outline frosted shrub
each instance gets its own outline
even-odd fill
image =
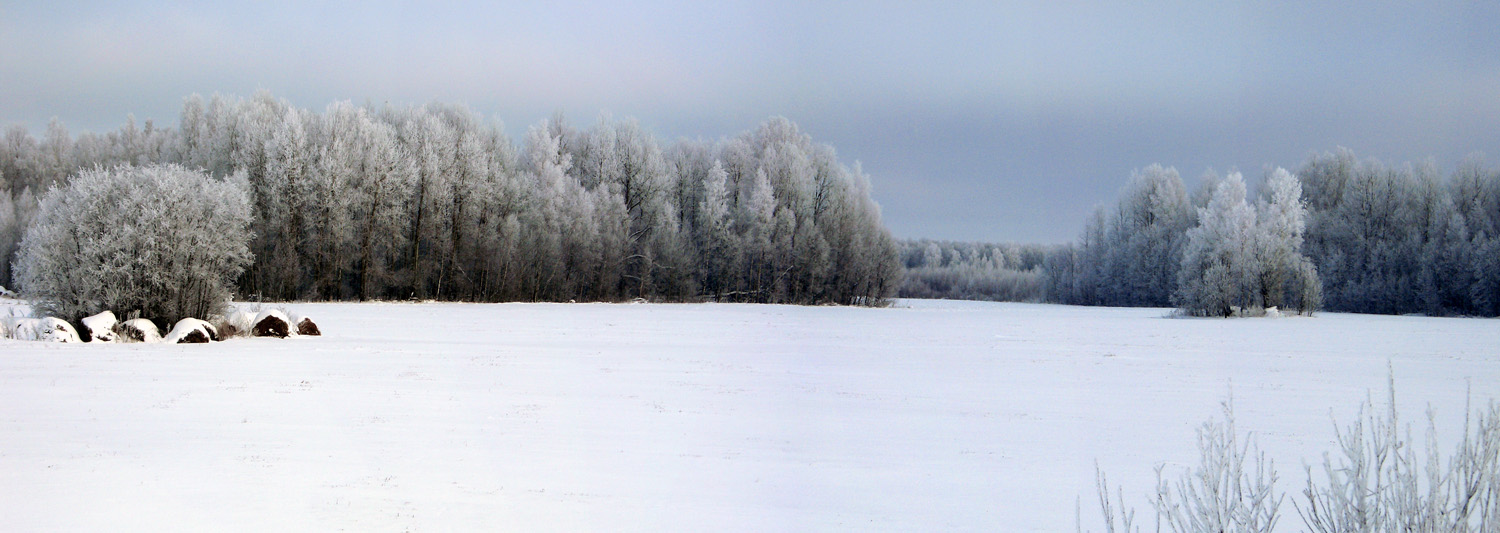
[[[1232,402],[1224,402],[1224,423],[1206,422],[1198,431],[1200,463],[1190,474],[1184,474],[1175,485],[1163,479],[1158,466],[1158,487],[1154,505],[1158,514],[1175,533],[1236,531],[1261,533],[1272,531],[1279,517],[1278,509],[1283,497],[1275,492],[1276,475],[1273,461],[1266,458],[1253,441],[1242,443],[1235,429]]]
[[[251,212],[242,175],[221,180],[174,165],[156,165],[141,167],[96,168],[81,172],[64,187],[53,187],[42,200],[36,217],[26,233],[15,264],[22,294],[31,299],[38,316],[59,316],[75,323],[81,318],[107,309],[122,313],[136,312],[167,326],[185,317],[205,317],[218,313],[229,300],[232,283],[251,261],[249,247]]]
[[[1307,485],[1294,505],[1307,530],[1317,533],[1370,532],[1444,532],[1459,533],[1500,531],[1500,407],[1493,403],[1476,417],[1466,413],[1463,438],[1445,460],[1436,433],[1430,410],[1424,458],[1420,458],[1410,430],[1398,424],[1393,381],[1389,389],[1389,406],[1382,416],[1367,399],[1355,421],[1338,432],[1338,454],[1325,453],[1320,478],[1307,466]],[[1152,502],[1159,532],[1163,522],[1175,533],[1265,532],[1274,530],[1285,494],[1274,489],[1277,478],[1273,462],[1237,436],[1231,403],[1224,403],[1224,423],[1208,422],[1198,431],[1200,464],[1174,484],[1164,481],[1158,466],[1158,486]],[[1103,472],[1097,472],[1097,489],[1105,531],[1135,531],[1133,510],[1125,506],[1122,489],[1112,498],[1108,493]]]
[[[1163,467],[1157,466],[1158,484],[1151,503],[1156,513],[1157,532],[1164,522],[1173,533],[1216,533],[1231,532],[1264,533],[1273,531],[1280,517],[1279,509],[1284,497],[1274,489],[1277,478],[1274,462],[1261,453],[1253,439],[1239,434],[1235,426],[1232,398],[1222,404],[1224,421],[1206,421],[1198,430],[1199,465],[1173,483],[1163,478]],[[1096,467],[1100,510],[1106,525],[1105,531],[1131,533],[1140,530],[1134,526],[1134,510],[1126,507],[1121,489],[1113,501],[1108,494],[1104,474]]]
[[[1392,385],[1387,412],[1379,417],[1368,400],[1362,407],[1361,415],[1338,435],[1339,459],[1324,453],[1324,484],[1314,483],[1310,466],[1303,504],[1296,508],[1311,532],[1326,533],[1353,531],[1489,532],[1500,529],[1500,412],[1492,402],[1476,421],[1467,414],[1463,439],[1444,464],[1430,411],[1425,461],[1420,462],[1408,427],[1403,434],[1398,422]]]

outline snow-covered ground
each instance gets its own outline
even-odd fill
[[[1232,384],[1240,429],[1254,432],[1276,463],[1289,498],[1305,483],[1301,466],[1334,449],[1331,415],[1348,422],[1369,390],[1382,402],[1389,363],[1405,418],[1421,436],[1423,408],[1433,405],[1446,448],[1460,429],[1467,385],[1477,400],[1500,399],[1500,320],[1322,314],[1312,319],[1171,319],[1160,309],[1108,309],[1024,304],[906,301],[890,309],[748,305],[508,304],[306,304],[289,306],[318,320],[324,337],[241,339],[209,345],[60,345],[0,340],[0,513],[6,530],[558,530],[907,530],[1072,531],[1076,498],[1083,497],[1084,526],[1097,529],[1093,486],[1095,460],[1145,515],[1157,463],[1170,474],[1195,463],[1194,428],[1215,415]],[[1301,527],[1287,501],[1282,530]]]

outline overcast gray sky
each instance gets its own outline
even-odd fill
[[[0,123],[24,122],[39,136],[49,117],[59,116],[73,132],[114,130],[129,113],[175,126],[183,96],[218,92],[248,96],[262,87],[303,107],[320,110],[334,100],[406,103],[459,102],[504,121],[513,136],[558,109],[586,126],[602,111],[634,117],[662,138],[732,136],[773,115],[785,115],[871,174],[887,223],[898,237],[1061,243],[1076,236],[1092,206],[1111,201],[1132,170],[1156,162],[1177,167],[1191,186],[1208,167],[1259,175],[1266,165],[1298,166],[1309,153],[1346,145],[1360,155],[1395,162],[1433,157],[1445,169],[1475,150],[1500,160],[1500,3],[1494,2],[906,2],[540,2],[536,3],[350,2],[84,2],[11,0],[0,6]]]

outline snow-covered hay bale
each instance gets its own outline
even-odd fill
[[[5,325],[11,338],[22,340],[50,342],[81,342],[74,328],[65,321],[54,317],[47,317],[43,318],[6,318]]]
[[[271,336],[281,338],[287,337],[290,331],[289,327],[290,321],[285,313],[277,309],[265,309],[255,317],[252,332],[253,336],[262,337]]]
[[[82,342],[73,326],[62,319],[51,317],[42,318],[43,328],[43,340],[50,342]]]
[[[291,315],[291,322],[296,335],[316,336],[320,336],[321,332],[316,323],[309,317],[295,313]]]
[[[61,319],[53,317],[46,317],[39,319],[39,340],[46,342],[51,342],[76,343],[81,341],[73,326]]]
[[[174,336],[169,336],[168,343],[176,344],[193,343],[207,343],[211,342],[206,333],[206,330],[201,328],[193,328],[186,333]]]
[[[164,342],[175,344],[182,343],[207,343],[218,339],[217,331],[212,325],[205,321],[193,318],[184,318],[177,323],[165,338]]]
[[[117,335],[113,330],[118,321],[113,312],[107,310],[100,313],[81,319],[86,339],[90,342],[115,342]]]
[[[224,325],[220,329],[220,334],[224,337],[250,335],[254,325],[255,314],[251,312],[237,308],[233,308],[224,318]]]
[[[133,342],[139,342],[154,343],[163,341],[159,330],[154,323],[146,319],[137,318],[117,323],[114,329],[118,339]]]

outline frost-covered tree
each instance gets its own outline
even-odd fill
[[[1241,176],[1237,171],[1220,183],[1207,207],[1198,211],[1199,225],[1188,232],[1179,278],[1179,287],[1174,300],[1186,313],[1202,316],[1231,316],[1237,308],[1247,308],[1252,302],[1251,278],[1254,266],[1253,240],[1256,224],[1256,213],[1246,202],[1246,188]]]
[[[1486,168],[1476,155],[1466,160],[1446,183],[1432,161],[1393,167],[1376,161],[1358,161],[1350,150],[1342,149],[1312,156],[1294,176],[1300,187],[1293,187],[1285,178],[1292,174],[1280,169],[1270,174],[1257,195],[1260,221],[1245,271],[1254,273],[1245,288],[1251,296],[1234,305],[1287,307],[1304,311],[1321,306],[1337,311],[1500,315],[1500,270],[1492,265],[1495,235],[1500,232],[1500,173]],[[1140,208],[1177,195],[1144,194],[1162,187],[1144,187],[1140,174],[1126,187],[1115,210],[1095,212],[1078,243],[1054,249],[1045,262],[1048,300],[1087,305],[1140,305],[1154,293],[1139,267],[1163,256],[1173,232],[1152,232],[1138,221],[1151,219],[1152,210]],[[1223,182],[1210,172],[1188,202],[1200,212],[1208,208]],[[1296,206],[1287,199],[1299,188],[1303,199]],[[1303,260],[1291,252],[1300,241]]]
[[[744,265],[744,283],[748,301],[769,301],[774,280],[777,276],[773,266],[773,259],[775,252],[773,241],[776,208],[774,196],[770,182],[764,171],[757,169],[750,181],[748,200],[744,203],[745,207],[744,225],[746,229],[743,235],[744,241],[742,248],[747,256]]]
[[[189,169],[205,169],[208,165],[207,156],[207,120],[204,100],[200,94],[193,94],[184,99],[182,108],[179,114],[178,143],[177,152],[180,163]]]
[[[901,277],[896,248],[870,195],[868,175],[840,164],[830,146],[816,144],[789,120],[778,118],[726,141],[659,142],[632,119],[603,118],[592,129],[572,129],[558,116],[517,147],[498,127],[461,106],[375,107],[337,103],[318,113],[298,108],[263,91],[247,99],[222,95],[186,97],[177,130],[129,118],[119,130],[70,138],[56,122],[40,144],[21,127],[11,127],[0,139],[0,189],[9,189],[16,227],[24,227],[35,202],[29,194],[83,167],[175,162],[220,178],[244,171],[257,235],[250,247],[257,260],[238,281],[241,293],[262,299],[309,298],[579,299],[612,300],[639,297],[678,300],[710,298],[774,302],[878,302],[892,294]],[[706,198],[708,183],[722,179],[724,185]],[[722,174],[709,177],[716,161]],[[706,260],[724,262],[705,269]]]
[[[1303,312],[1313,312],[1319,304],[1322,289],[1314,267],[1301,250],[1305,225],[1305,208],[1302,202],[1300,181],[1284,169],[1276,168],[1267,178],[1264,197],[1256,210],[1248,206],[1243,178],[1236,172],[1214,186],[1214,195],[1207,206],[1198,210],[1198,226],[1188,231],[1179,277],[1179,287],[1174,300],[1185,313],[1201,316],[1230,316],[1237,311],[1250,312],[1271,307],[1291,308]]]
[[[1425,241],[1427,200],[1420,197],[1423,179],[1413,167],[1391,167],[1372,161],[1358,166],[1346,182],[1338,202],[1330,211],[1321,214],[1315,241],[1319,246],[1310,246],[1310,254],[1323,274],[1327,302],[1332,309],[1387,313],[1417,312],[1426,310],[1419,297],[1421,278],[1420,260]]]
[[[354,256],[355,292],[361,301],[382,296],[398,284],[396,268],[401,253],[406,249],[408,218],[404,203],[410,197],[414,174],[409,160],[403,156],[394,131],[389,125],[375,121],[362,109],[357,111],[357,151],[352,182],[345,192],[349,197]]]
[[[410,215],[408,266],[411,270],[412,294],[419,298],[430,297],[440,283],[440,260],[444,257],[450,244],[446,225],[451,204],[450,174],[445,171],[451,164],[455,143],[452,131],[437,117],[416,109],[397,112],[396,126],[415,170],[415,184],[412,197],[409,202]]]
[[[1098,207],[1087,223],[1082,237],[1076,245],[1055,250],[1046,272],[1049,299],[1059,302],[1088,305],[1164,306],[1170,303],[1177,286],[1187,232],[1195,223],[1194,205],[1176,169],[1157,165],[1134,172],[1112,210]],[[1211,194],[1216,182],[1209,182],[1198,194]]]
[[[898,296],[905,298],[933,298],[1039,302],[1045,300],[1048,280],[1046,268],[1068,268],[1060,262],[1067,256],[1058,251],[1066,247],[918,240],[899,241],[905,274]],[[1058,264],[1048,264],[1049,260]]]
[[[528,237],[521,245],[521,255],[526,258],[520,287],[523,298],[532,300],[559,299],[578,287],[572,287],[573,276],[584,275],[595,263],[593,242],[597,239],[598,230],[594,212],[594,197],[588,194],[578,182],[567,175],[573,164],[571,155],[563,152],[563,135],[554,133],[552,123],[544,122],[528,129],[525,160],[531,188],[535,193],[534,204],[523,221]]]
[[[605,114],[591,131],[576,133],[577,141],[573,143],[578,180],[585,189],[592,190],[602,187],[623,204],[625,218],[618,220],[601,220],[601,230],[611,230],[616,226],[624,227],[623,256],[621,260],[620,295],[643,296],[654,293],[673,270],[688,268],[678,257],[680,221],[676,217],[676,207],[670,204],[674,187],[660,145],[633,120],[616,121]]]
[[[1106,248],[1105,237],[1106,216],[1103,206],[1096,206],[1086,223],[1078,241],[1059,248],[1046,258],[1046,281],[1047,299],[1054,302],[1077,305],[1103,305],[1100,296],[1104,282],[1103,269]]]
[[[711,168],[717,164],[724,173],[726,205],[733,214],[735,188],[722,159],[718,157],[715,144],[707,141],[683,139],[664,149],[663,156],[666,161],[668,173],[674,185],[668,193],[671,197],[669,201],[678,207],[679,220],[684,231],[691,233],[695,232],[698,218],[698,209],[702,204]]]
[[[229,300],[234,280],[252,259],[248,246],[252,214],[243,173],[227,179],[214,178],[173,165],[86,170],[70,180],[66,187],[50,189],[23,241],[16,263],[19,288],[39,313],[76,321],[82,317],[107,310],[121,314],[137,312],[164,328],[185,317],[206,317],[218,313]]]
[[[1258,303],[1264,307],[1292,308],[1304,312],[1314,311],[1319,305],[1321,286],[1312,263],[1302,252],[1306,220],[1306,209],[1301,198],[1301,183],[1285,169],[1277,167],[1266,180],[1267,198],[1260,203],[1257,230],[1254,235],[1255,273],[1253,282],[1258,290]]]
[[[505,298],[505,291],[512,283],[518,234],[520,230],[518,214],[527,201],[528,192],[524,185],[517,149],[503,131],[503,125],[495,121],[484,138],[485,154],[488,160],[484,189],[486,193],[481,199],[479,218],[476,222],[480,242],[476,246],[476,268],[479,272],[480,285],[478,298],[491,301]]]
[[[19,244],[23,229],[17,217],[17,212],[13,198],[8,189],[0,189],[0,287],[8,287],[13,285],[11,278],[11,260]]]
[[[1105,237],[1104,274],[1109,281],[1101,298],[1106,305],[1156,306],[1168,305],[1176,284],[1186,232],[1194,223],[1194,214],[1184,185],[1175,169],[1152,165],[1134,174],[1122,193]]]
[[[738,256],[739,250],[734,243],[727,174],[720,162],[715,161],[703,184],[703,197],[697,211],[697,220],[695,226],[698,231],[701,262],[700,266],[702,285],[705,293],[717,296],[733,289],[734,272],[740,260]]]
[[[1475,281],[1471,287],[1470,296],[1472,305],[1476,312],[1489,316],[1500,314],[1500,238],[1475,239],[1475,251],[1471,267]]]
[[[39,148],[40,152],[37,162],[38,182],[33,186],[42,191],[65,180],[68,174],[73,171],[73,139],[68,133],[66,128],[58,118],[54,117],[48,123],[44,138]]]
[[[1465,222],[1468,245],[1463,247],[1464,255],[1456,258],[1468,264],[1470,285],[1468,289],[1469,312],[1490,316],[1500,315],[1500,171],[1485,168],[1478,154],[1468,157],[1457,171],[1451,184],[1451,195],[1459,217]]]
[[[0,137],[0,175],[5,177],[12,193],[28,189],[41,190],[39,166],[40,150],[36,139],[29,134],[23,125],[17,124],[7,128],[3,137]]]
[[[319,299],[338,299],[350,294],[345,280],[351,268],[354,249],[353,190],[357,182],[368,178],[358,175],[362,157],[361,112],[346,103],[335,103],[322,116],[306,121],[315,126],[313,143],[319,147],[302,188],[304,192],[304,255],[307,259],[304,293]]]
[[[251,267],[247,282],[241,287],[250,293],[273,299],[288,299],[302,297],[309,244],[307,239],[309,207],[315,205],[312,195],[312,175],[315,163],[312,147],[309,143],[304,117],[295,110],[288,109],[271,128],[261,153],[265,163],[258,172],[258,178],[251,180],[252,205],[258,230],[251,249],[260,260]]]

